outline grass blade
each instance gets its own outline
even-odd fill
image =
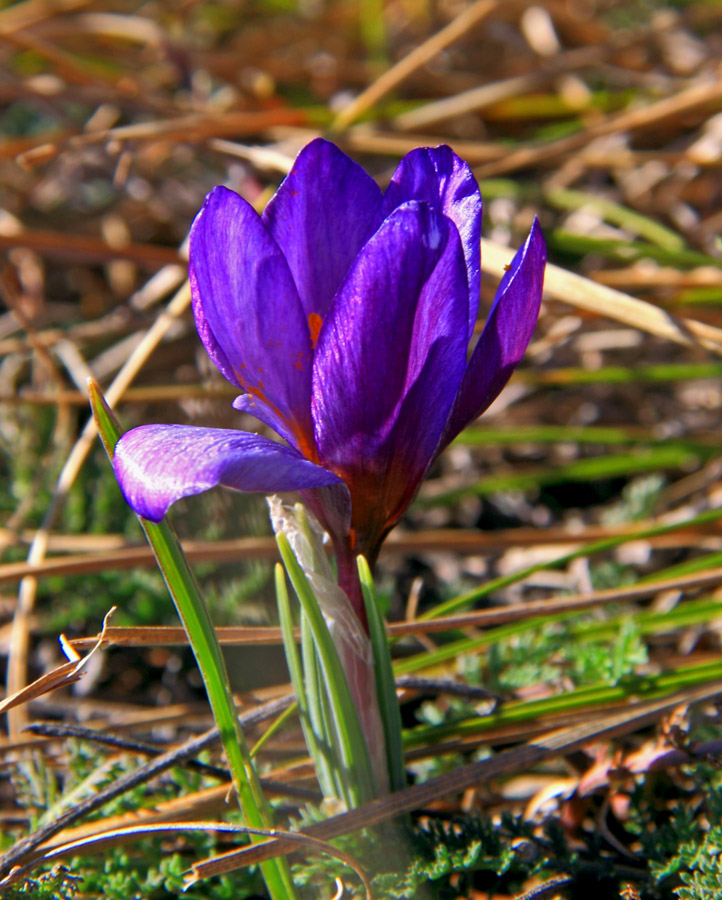
[[[692,518],[671,524],[663,524],[591,542],[549,561],[533,564],[511,574],[497,577],[470,591],[437,605],[434,609],[422,614],[419,618],[423,620],[448,615],[463,609],[498,590],[520,581],[536,572],[549,570],[565,565],[578,558],[608,551],[630,541],[654,537],[672,533],[683,528],[696,526],[719,520],[722,516],[722,509],[712,509]]]
[[[340,660],[319,605],[310,584],[296,558],[285,534],[278,532],[276,537],[283,562],[308,622],[319,659],[333,720],[337,748],[341,762],[341,768],[352,775],[349,780],[349,803],[355,807],[371,799],[376,794],[368,749]]]
[[[386,741],[386,748],[391,791],[401,790],[406,784],[401,727],[401,716],[396,692],[394,676],[385,626],[379,610],[371,571],[364,557],[359,556],[357,560],[360,580],[364,599],[374,657],[377,692]]]
[[[193,575],[174,532],[167,522],[155,524],[139,517],[187,634],[200,670],[228,761],[236,791],[247,823],[254,828],[273,828],[271,814],[256,774],[245,738],[239,724],[223,655],[208,612]],[[123,432],[95,382],[90,382],[89,388],[93,413],[101,438],[111,462],[115,446]],[[263,875],[273,900],[292,900],[295,896],[290,870],[284,858],[269,864],[263,863]]]
[[[276,592],[284,650],[293,688],[298,704],[302,729],[307,747],[314,761],[319,782],[325,795],[333,793],[328,790],[329,780],[325,755],[321,752],[313,725],[308,693],[304,688],[303,669],[294,634],[290,603],[284,571],[281,565],[277,564],[274,571]]]

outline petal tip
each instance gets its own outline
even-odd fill
[[[133,444],[133,433],[136,429],[121,436],[116,444],[112,463],[117,481],[125,501],[135,514],[154,523],[160,523],[165,516],[171,503],[158,503],[144,491],[142,482],[133,459],[132,453],[128,454],[127,447],[128,443]]]
[[[544,259],[546,259],[547,246],[543,231],[538,216],[535,214],[526,243],[530,245],[534,244],[538,250],[542,251],[544,255]]]

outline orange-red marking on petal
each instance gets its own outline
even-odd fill
[[[308,322],[313,350],[315,349],[322,324],[323,324],[323,318],[318,314],[313,312],[308,315]]]

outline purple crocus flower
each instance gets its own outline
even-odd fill
[[[115,470],[127,501],[138,514],[158,522],[174,501],[220,484],[243,491],[273,492],[298,490],[332,536],[339,566],[339,580],[364,621],[355,573],[354,555],[362,553],[373,563],[383,540],[410,503],[431,463],[460,431],[487,408],[505,384],[527,348],[538,314],[546,255],[544,240],[537,222],[503,278],[485,326],[468,361],[466,356],[477,316],[480,288],[481,196],[470,168],[446,146],[413,150],[401,161],[386,191],[333,144],[318,138],[305,147],[261,216],[236,193],[219,186],[209,194],[190,232],[190,279],[196,325],[209,356],[224,376],[242,392],[233,405],[272,427],[285,443],[241,431],[174,425],[145,425],[124,434],[115,450]]]

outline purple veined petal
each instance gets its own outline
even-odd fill
[[[480,251],[482,201],[477,181],[467,163],[460,159],[446,144],[435,148],[418,148],[408,153],[400,162],[384,195],[383,212],[386,217],[402,203],[412,200],[426,202],[440,210],[453,221],[457,228],[463,245],[469,284],[469,328],[467,340],[471,338],[477,315],[480,293],[481,264]]]
[[[232,404],[234,409],[251,415],[268,426],[298,450],[296,436],[283,418],[278,415],[276,411],[265,403],[261,399],[250,394],[246,393],[235,398]]]
[[[319,138],[308,144],[299,154],[292,169],[268,204],[263,214],[263,222],[283,252],[294,278],[302,304],[315,336],[341,282],[360,249],[380,223],[381,192],[375,181],[355,162],[330,142]]]
[[[369,552],[365,542],[377,540],[410,500],[433,455],[461,380],[465,363],[468,287],[462,247],[455,227],[443,214],[425,204],[409,203],[395,210],[363,248],[335,299],[319,339],[314,364],[312,408],[316,441],[322,463],[340,475],[351,490],[353,523],[361,541],[360,552]]]
[[[192,228],[190,242],[190,279],[194,314],[198,332],[212,360],[228,380],[260,399],[280,419],[284,420],[296,437],[294,444],[312,455],[310,405],[312,347],[308,324],[288,266],[280,250],[253,208],[237,194],[220,186],[210,193]]]
[[[461,386],[442,441],[443,448],[472,421],[484,412],[504,387],[525,352],[536,325],[542,294],[546,254],[546,245],[537,218],[523,247],[519,249],[501,282],[484,328],[467,366]]]
[[[204,492],[220,484],[237,490],[268,493],[325,486],[339,481],[337,476],[305,459],[295,450],[258,435],[237,431],[178,425],[144,425],[127,432],[116,445],[113,463],[116,475],[126,500],[136,513],[156,523],[162,519],[171,505],[180,498]]]

